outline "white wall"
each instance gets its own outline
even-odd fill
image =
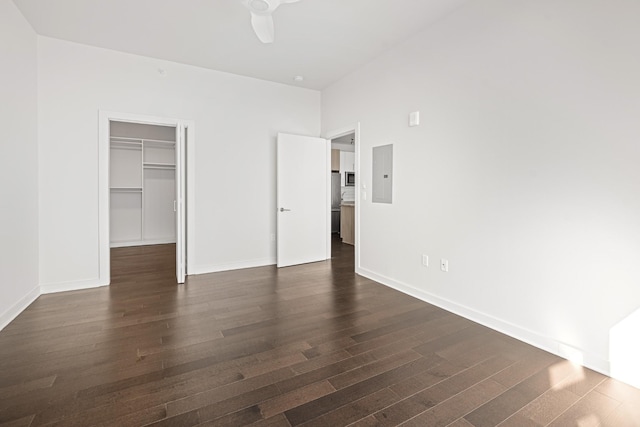
[[[195,120],[196,140],[195,225],[196,242],[195,273],[275,262],[275,243],[270,240],[275,230],[275,139],[277,132],[318,135],[320,131],[320,92],[312,91],[204,69],[86,46],[40,36],[38,53],[39,139],[41,158],[40,181],[40,281],[44,288],[91,286],[98,278],[98,111],[102,110]]]
[[[114,121],[110,121],[110,135],[123,137],[172,141],[176,141],[176,128],[171,126],[151,125],[137,123],[133,123]]]
[[[361,199],[361,272],[562,355],[568,345],[583,354],[586,365],[608,372],[610,330],[640,306],[640,57],[638,53],[640,2],[629,0],[546,0],[532,1],[488,0],[471,2],[442,21],[323,91],[323,132],[361,122],[361,183],[371,186],[371,149],[375,146],[394,143],[394,204],[375,204]],[[409,112],[421,112],[421,126],[408,128]],[[439,271],[439,258],[449,259],[449,273]],[[430,255],[431,266],[421,267],[421,253]]]
[[[0,100],[0,158],[2,162],[0,169],[0,220],[2,224],[0,228],[0,330],[38,296],[38,157],[37,134],[37,40],[35,33],[11,1],[1,1],[0,6]]]

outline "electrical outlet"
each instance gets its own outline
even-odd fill
[[[443,272],[448,272],[448,260],[446,259],[441,259],[440,263],[440,267]]]
[[[429,263],[429,259],[428,255],[424,254],[422,256],[422,265],[426,267],[428,267]]]
[[[277,234],[273,233],[271,235],[271,241],[274,242],[276,241],[276,235]]]

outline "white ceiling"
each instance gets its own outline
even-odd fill
[[[343,136],[332,139],[332,143],[344,144],[349,145],[354,143],[355,133],[349,133],[351,134],[343,135]]]
[[[468,0],[302,0],[298,3],[281,5],[274,15],[276,34],[274,43],[269,45],[260,43],[253,32],[248,11],[238,0],[13,0],[38,34],[94,46],[182,63],[314,89],[322,89],[366,63],[390,48],[438,20]],[[292,81],[295,75],[305,76],[302,83]]]
[[[343,151],[355,152],[355,147],[354,143],[355,133],[351,133],[331,140],[331,148]]]

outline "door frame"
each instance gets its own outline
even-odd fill
[[[329,141],[330,146],[331,140],[343,136],[354,133],[355,165],[356,180],[357,184],[355,188],[355,212],[354,223],[355,233],[354,240],[355,270],[357,273],[360,269],[360,217],[361,207],[360,205],[362,184],[360,170],[360,121],[356,123],[328,131],[323,137]],[[329,220],[327,230],[329,237],[329,242],[331,241],[331,225]],[[327,173],[330,181],[331,177],[331,167],[329,165]],[[329,219],[331,214],[331,202],[329,201],[328,205],[329,215]],[[328,254],[328,258],[331,258],[331,245],[329,244]]]
[[[176,171],[180,170],[182,180],[185,184],[185,193],[182,197],[187,199],[186,214],[182,219],[182,229],[186,230],[187,248],[184,267],[187,271],[192,271],[191,266],[195,256],[195,236],[193,232],[194,213],[195,146],[195,121],[121,112],[99,110],[98,130],[99,134],[98,143],[98,205],[99,229],[98,242],[99,264],[99,284],[105,286],[110,284],[110,192],[109,188],[110,154],[110,122],[114,121],[175,127],[178,131],[182,125],[188,129],[188,146],[187,155],[181,159],[181,164],[176,166]],[[176,141],[176,151],[180,142]],[[176,252],[176,261],[179,254]],[[176,198],[181,197],[177,193]],[[175,233],[177,239],[179,233]],[[187,224],[192,224],[188,228]]]

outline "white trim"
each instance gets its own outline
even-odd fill
[[[70,282],[65,282],[45,284],[40,285],[40,294],[48,294],[62,292],[73,291],[97,288],[102,286],[106,286],[109,284],[103,284],[99,281],[99,277],[95,279]]]
[[[99,259],[99,275],[96,286],[102,286],[110,284],[110,275],[109,206],[110,202],[109,175],[109,155],[110,141],[109,134],[111,120],[115,121],[177,127],[182,123],[190,129],[188,155],[184,162],[188,165],[187,178],[189,187],[193,187],[195,180],[194,159],[195,149],[195,125],[194,121],[129,113],[106,111],[100,110],[98,129],[99,134],[98,161],[98,171],[99,177],[98,181],[99,231],[98,253]],[[188,259],[195,259],[195,243],[194,224],[191,223],[187,230]],[[187,209],[189,213],[187,221],[194,219],[194,200],[192,188],[187,188]]]
[[[326,212],[327,210],[326,219],[326,252],[325,259],[328,260],[332,258],[332,182],[331,147],[331,142],[329,139],[325,139],[326,143],[326,168],[325,166],[326,174]]]
[[[198,275],[219,272],[243,269],[276,265],[276,258],[273,257],[269,258],[265,258],[242,261],[226,264],[194,265],[189,275]]]
[[[1,331],[36,300],[41,294],[39,286],[36,286],[26,295],[19,300],[10,308],[0,315],[0,331]]]
[[[176,253],[176,278],[178,284],[184,284],[186,276],[186,247],[185,243],[186,235],[186,223],[184,201],[186,197],[185,192],[185,180],[186,182],[185,170],[186,160],[184,159],[185,155],[185,144],[188,138],[185,136],[188,131],[182,122],[175,128],[176,134],[174,149],[175,161],[175,199],[174,203],[175,219]]]
[[[563,358],[567,357],[563,350],[568,345],[551,337],[546,336],[487,314],[480,312],[430,293],[363,268],[357,268],[356,273],[396,290],[446,310],[521,341]],[[610,370],[609,361],[580,349],[575,349],[582,353],[583,358],[582,365],[610,377]]]
[[[185,120],[184,123],[187,128],[187,135],[188,139],[185,144],[186,159],[184,159],[186,166],[186,180],[185,184],[186,188],[186,224],[186,261],[186,273],[188,276],[195,267],[195,255],[196,251],[195,238],[195,227],[196,223],[195,208],[195,195],[196,188],[195,171],[196,147],[195,143],[196,137],[196,128],[195,121]]]
[[[99,134],[98,149],[98,211],[99,230],[98,249],[99,263],[98,280],[101,285],[108,285],[110,282],[110,229],[109,218],[110,200],[109,169],[110,147],[110,129],[109,122],[111,114],[104,111],[99,111],[99,115],[98,130]]]
[[[355,166],[356,180],[357,184],[355,188],[355,219],[354,223],[355,231],[354,241],[355,271],[357,272],[360,268],[360,247],[361,249],[360,240],[361,206],[362,200],[361,196],[362,178],[360,163],[360,149],[361,145],[360,136],[360,122],[356,122],[356,123],[327,132],[324,137],[328,140],[331,145],[331,140],[349,134],[354,133],[355,161]],[[329,222],[329,233],[331,233],[331,226]],[[331,204],[329,201],[329,210]]]

